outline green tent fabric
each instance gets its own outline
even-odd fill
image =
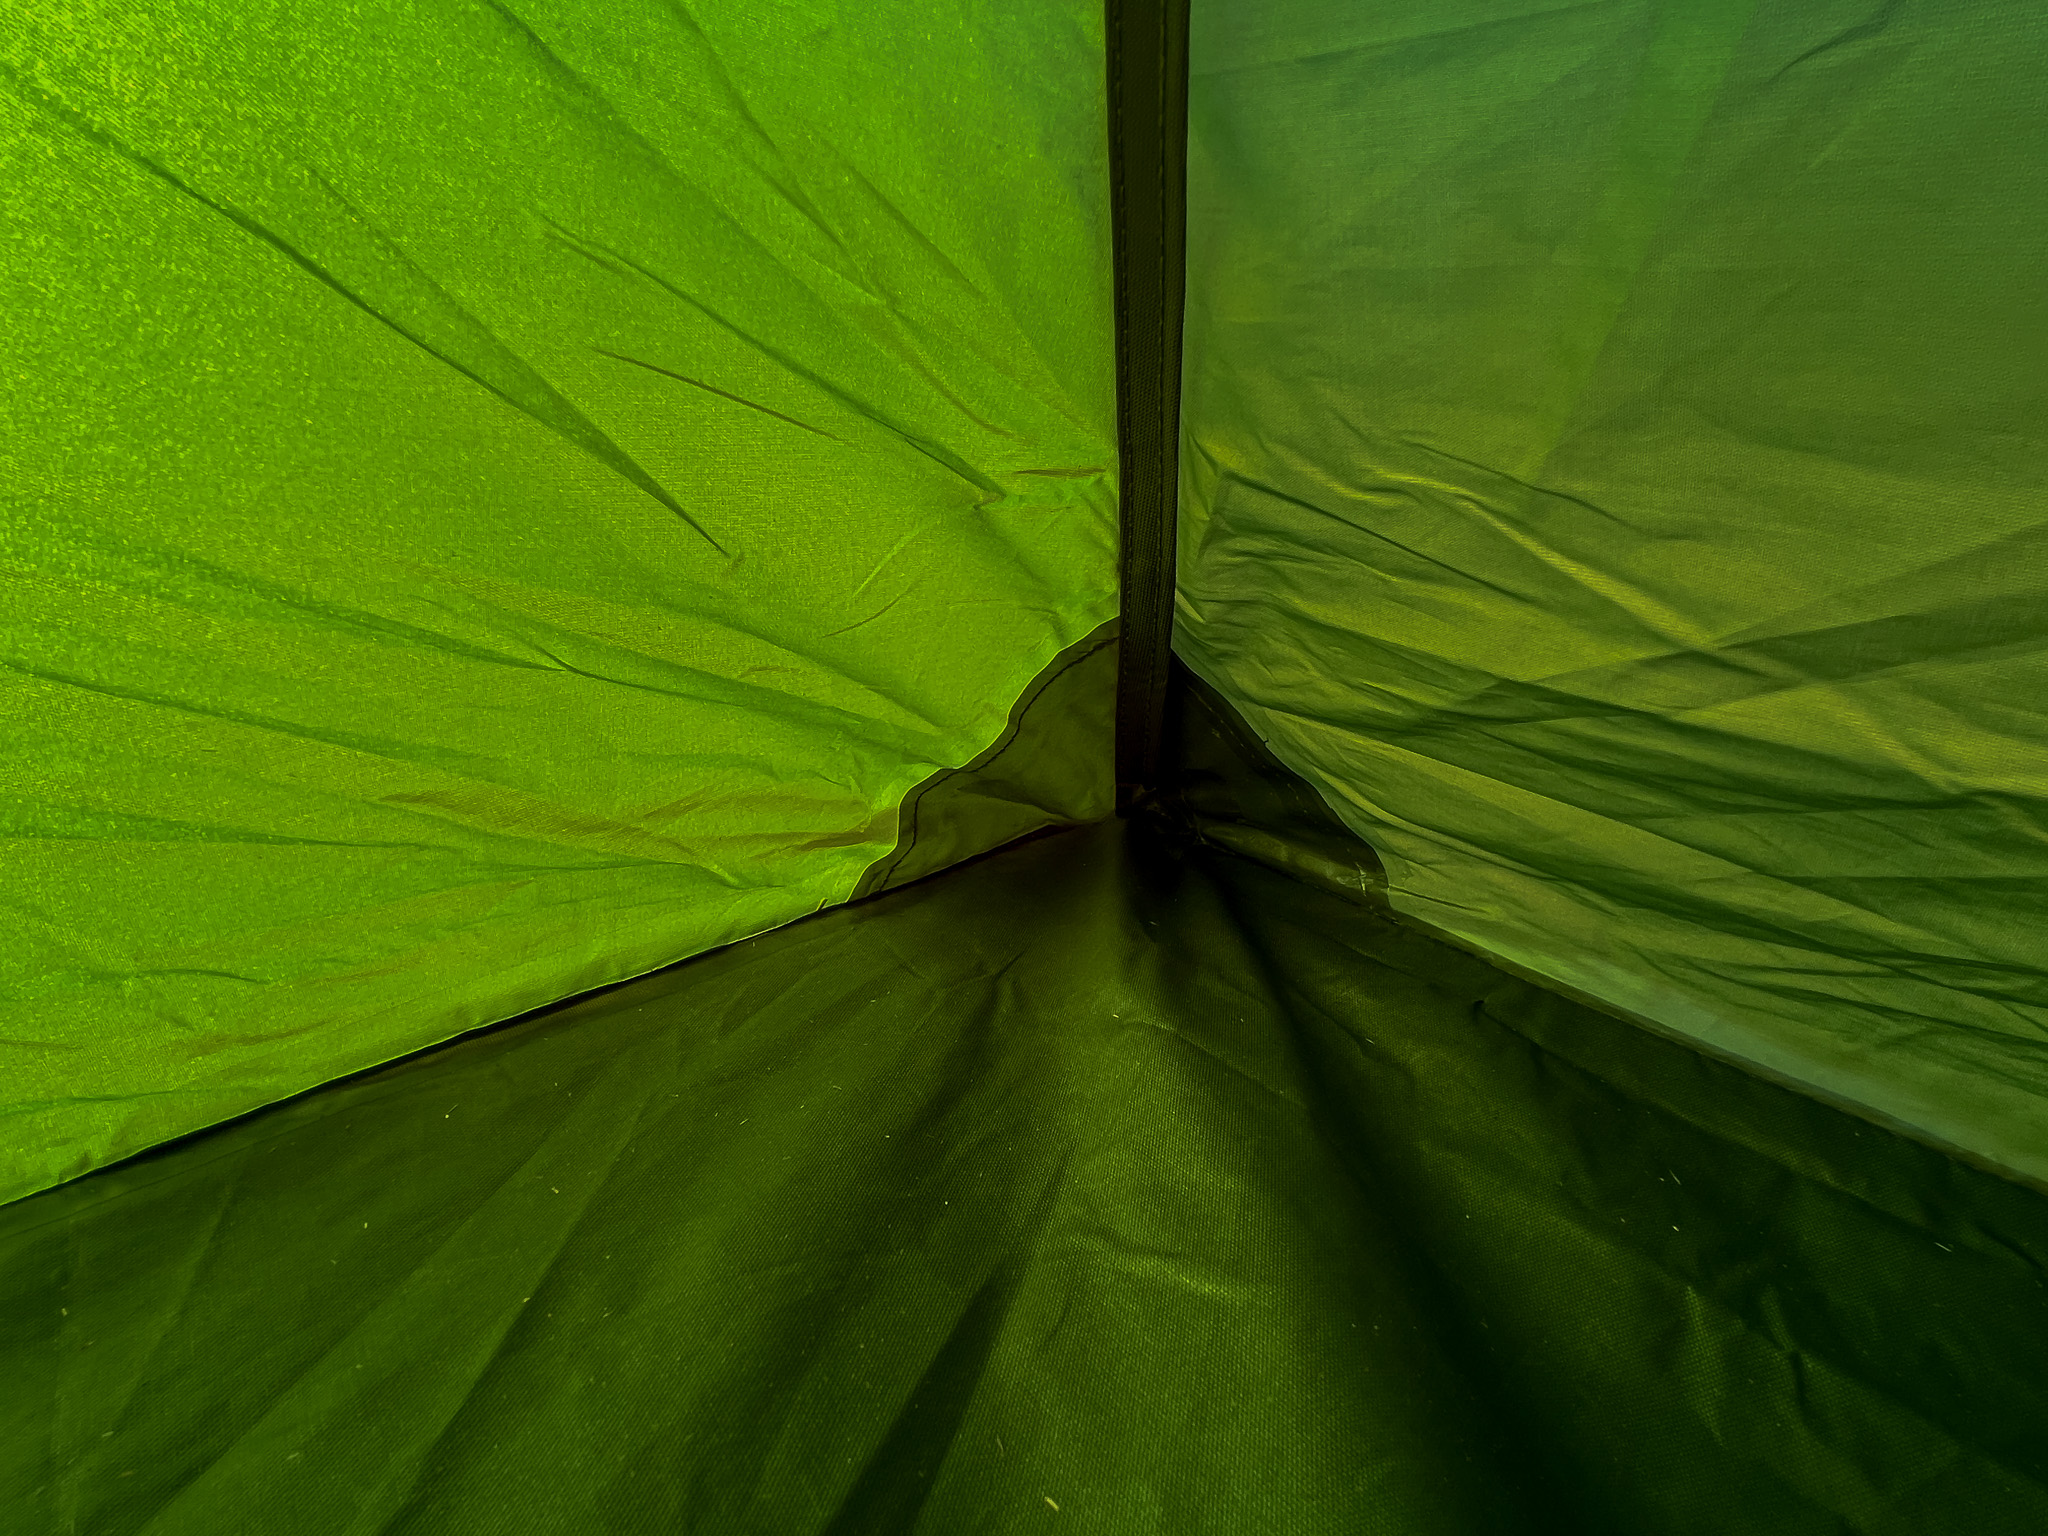
[[[1181,651],[1383,856],[1398,908],[1556,980],[2037,1179],[2048,1177],[2048,821],[2043,815],[2048,638],[2048,286],[2048,157],[2040,153],[2048,11],[2003,0],[1711,0],[1567,6],[1484,0],[1351,6],[1279,0],[1196,7],[1191,105],[1186,525],[1179,611]]]
[[[5,946],[0,1009],[0,1532],[162,1536],[601,1532],[1602,1533],[2033,1536],[2048,1519],[2048,1084],[2038,530],[2048,526],[2042,15],[2014,0],[1522,3],[392,0],[336,9],[266,0],[0,0],[7,302]]]
[[[1036,676],[1114,619],[1114,416],[1100,16],[1088,7],[862,6],[857,18],[754,5],[420,4],[349,9],[199,3],[4,7],[9,388],[6,544],[20,574],[0,623],[10,701],[9,860],[0,1195],[17,1195],[322,1081],[844,900],[897,845],[898,810],[913,788],[987,750]],[[1102,707],[1060,712],[1071,748],[1038,753],[1037,801],[1069,821],[1102,816],[1110,795]]]

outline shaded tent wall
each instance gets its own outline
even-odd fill
[[[1734,0],[1558,6],[1499,0],[1353,5],[1277,0],[1195,7],[1180,651],[1384,858],[1395,907],[1570,987],[2036,1180],[2048,1175],[2048,711],[2048,141],[2039,63],[2048,53],[2048,11],[2006,0]]]
[[[138,6],[0,6],[8,445],[0,528],[15,575],[0,622],[8,705],[0,1198],[25,1191],[461,1031],[764,929],[1048,821],[1094,819],[1109,809],[1106,655],[1116,604],[1112,337],[1100,6],[475,3],[352,7],[194,0]],[[1063,675],[1032,749],[1006,752],[992,793],[947,792],[911,858],[912,791],[1014,739],[1015,706]]]

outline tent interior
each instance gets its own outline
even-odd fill
[[[6,444],[0,1122],[0,1531],[28,1536],[967,1532],[2038,1536],[2048,1514],[2048,14],[2015,0],[363,0],[0,0]]]

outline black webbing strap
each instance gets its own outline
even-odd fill
[[[1116,725],[1116,768],[1119,811],[1129,811],[1155,786],[1159,765],[1173,614],[1185,243],[1188,0],[1106,0],[1108,93],[1114,247],[1121,510],[1121,634]]]

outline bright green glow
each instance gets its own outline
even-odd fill
[[[1113,613],[1113,405],[1099,8],[528,0],[344,7],[225,0],[144,6],[8,0],[0,29],[8,449],[4,506],[7,855],[0,1195],[16,1193],[468,1027],[760,930],[844,897],[892,841],[904,792],[986,747],[1035,673]]]
[[[2012,0],[1564,5],[1291,3],[1197,8],[1182,650],[1386,857],[1397,904],[1527,965],[1993,1156],[2048,1176],[2048,947],[2048,650],[2048,417],[2041,400],[2048,369],[2048,157],[2041,152],[2048,11]]]

